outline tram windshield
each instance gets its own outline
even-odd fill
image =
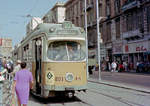
[[[81,49],[83,49],[79,43],[70,41],[57,41],[49,44],[47,54],[48,54],[48,58],[55,61],[80,61],[84,59],[85,59],[85,52]]]

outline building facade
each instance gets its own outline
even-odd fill
[[[104,59],[111,62],[114,60],[118,61],[119,63],[124,61],[128,62],[129,66],[131,66],[131,69],[135,69],[137,61],[150,61],[150,11],[150,0],[99,0],[99,17],[104,17],[100,22],[100,27],[99,25],[101,35],[101,39],[102,41],[100,45],[101,45],[101,51],[103,51],[104,52],[100,54],[106,54],[104,55],[103,55]],[[89,50],[96,50],[97,46],[97,40],[96,11],[96,0],[86,0],[87,1],[87,5],[86,9],[87,13],[87,20],[88,38],[88,42]],[[68,0],[65,5],[66,9],[66,20],[72,21],[76,26],[85,27],[84,21],[85,13],[84,15],[85,4],[85,0],[72,0]]]
[[[11,58],[12,45],[12,39],[8,38],[0,38],[0,51],[1,57],[5,57],[3,56],[8,57],[10,56]]]
[[[150,24],[149,21],[150,23],[150,0],[126,0],[126,1],[122,7],[122,20],[123,24],[122,25],[123,29],[122,33],[123,43],[123,51],[124,55],[123,58],[127,59],[126,62],[127,60],[129,64],[132,64],[132,67],[130,67],[134,69],[136,68],[136,64],[138,61],[145,62],[150,62],[150,32],[149,28]]]
[[[66,10],[64,6],[64,3],[60,2],[57,2],[52,9],[49,10],[48,13],[45,14],[43,18],[42,18],[44,23],[60,23],[64,22],[65,18],[65,10]]]
[[[96,21],[97,23],[96,18],[97,18],[96,15],[97,15],[96,12],[96,0],[86,0],[87,2],[86,6],[87,18],[87,26],[88,34],[87,32],[88,40],[89,56],[89,58],[93,57],[92,63],[93,65],[96,64],[97,60],[97,30]],[[66,20],[69,21],[73,21],[71,22],[77,26],[85,28],[85,0],[69,0],[65,3],[66,11]],[[107,57],[104,55],[106,54],[105,52],[105,48],[102,42],[101,47],[101,60],[103,57]],[[100,8],[100,16],[104,15],[103,14],[104,7],[102,5],[102,0],[100,0],[99,4]],[[99,40],[102,41],[104,40]],[[94,60],[96,61],[93,61]]]

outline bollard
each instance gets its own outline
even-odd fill
[[[0,106],[3,106],[3,81],[0,81]]]

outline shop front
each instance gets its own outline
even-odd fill
[[[129,67],[130,65],[130,69],[136,69],[136,66],[137,62],[144,62],[149,61],[149,55],[150,47],[148,46],[150,43],[150,42],[146,40],[147,41],[142,41],[138,42],[128,43],[123,46],[123,48],[124,46],[123,51],[126,56],[128,55],[128,60],[127,58],[129,65],[130,63]]]

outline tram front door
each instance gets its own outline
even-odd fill
[[[42,48],[41,43],[38,43],[42,41],[41,40],[37,40],[35,43],[35,62],[36,64],[35,73],[36,87],[36,93],[39,94],[41,93],[41,86],[40,88],[41,82],[41,60],[42,52]]]

